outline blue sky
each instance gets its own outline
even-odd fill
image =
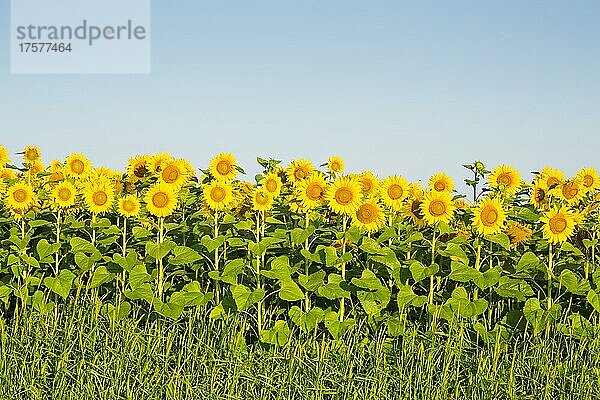
[[[432,174],[443,169],[459,180],[466,177],[462,164],[479,158],[491,166],[504,162],[519,168],[524,174],[550,164],[573,174],[581,166],[597,166],[600,143],[600,2],[592,1],[435,1],[411,2],[389,1],[152,1],[152,73],[148,75],[11,75],[9,55],[9,0],[0,1],[0,141],[15,152],[29,143],[42,147],[44,162],[76,152],[85,152],[94,163],[120,168],[131,155],[165,150],[188,159],[197,167],[205,167],[212,156],[224,150],[234,153],[248,172],[257,172],[256,155],[288,160],[305,156],[318,165],[333,154],[343,157],[351,171],[370,169],[381,176],[397,172],[412,180],[425,180]]]

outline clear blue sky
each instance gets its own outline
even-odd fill
[[[446,170],[458,180],[465,177],[461,164],[480,158],[489,165],[505,162],[521,169],[524,175],[549,163],[572,174],[581,166],[598,166],[600,143],[600,1],[434,1],[411,2],[389,1],[243,1],[155,0],[152,4],[152,74],[144,75],[9,75],[9,0],[0,0],[0,140],[15,151],[30,143],[42,147],[45,163],[77,151],[86,153],[95,164],[122,167],[130,155],[166,150],[190,160],[196,167],[206,167],[211,156],[222,151],[232,151],[248,171],[256,172],[255,156],[289,159],[306,156],[318,165],[333,154],[342,156],[351,170],[371,169],[380,175],[400,173],[412,180],[425,179],[438,170]]]

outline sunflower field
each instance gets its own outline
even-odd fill
[[[135,310],[151,317],[181,320],[193,313],[204,313],[213,321],[239,315],[254,341],[282,346],[296,335],[326,335],[335,340],[356,330],[398,338],[408,329],[443,330],[460,324],[485,343],[503,343],[517,331],[541,336],[551,331],[579,339],[599,332],[600,294],[600,269],[598,259],[600,180],[594,168],[583,168],[572,178],[549,166],[525,180],[516,169],[503,164],[489,171],[480,161],[467,165],[469,194],[456,193],[453,179],[444,173],[434,174],[426,184],[410,183],[399,174],[380,179],[371,172],[345,173],[344,161],[336,156],[319,166],[306,159],[295,160],[286,166],[273,159],[256,159],[264,171],[251,180],[241,180],[244,172],[230,153],[219,154],[200,170],[166,153],[131,157],[124,172],[93,166],[85,156],[77,153],[44,166],[38,147],[26,147],[14,162],[6,147],[0,145],[0,294],[2,315],[15,318],[29,309],[41,315],[53,314],[67,302],[99,304],[101,314],[114,323],[124,322]]]

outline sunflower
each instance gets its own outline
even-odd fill
[[[372,196],[378,194],[379,190],[380,183],[378,178],[370,171],[363,171],[357,178],[361,185],[361,190],[364,195],[368,196]]]
[[[77,178],[83,178],[91,172],[92,167],[90,161],[85,157],[81,154],[72,154],[65,160],[66,174],[69,176]]]
[[[12,180],[17,178],[17,176],[15,172],[11,169],[7,168],[1,168],[0,171],[0,179],[7,180]]]
[[[511,222],[506,228],[504,232],[509,238],[512,246],[515,246],[521,243],[528,242],[532,237],[532,230],[516,222]]]
[[[334,174],[339,174],[343,172],[345,167],[344,162],[340,157],[336,156],[331,156],[333,157],[330,157],[327,164],[329,172],[333,173]]]
[[[21,212],[26,210],[32,206],[34,202],[34,193],[33,189],[30,185],[20,182],[10,186],[7,192],[5,200],[9,208],[15,211]]]
[[[555,207],[545,213],[540,219],[543,224],[542,233],[543,231],[543,237],[548,240],[548,242],[553,244],[566,242],[567,240],[572,234],[575,228],[576,223],[572,212],[565,206],[559,208]]]
[[[497,189],[501,192],[509,196],[514,195],[518,190],[521,184],[522,179],[520,173],[512,167],[502,164],[497,167],[490,175],[488,178],[489,183],[492,188]]]
[[[300,181],[308,177],[314,170],[314,168],[311,162],[305,159],[300,159],[292,161],[286,170],[287,177],[289,182],[295,183]]]
[[[87,183],[84,187],[83,191],[84,201],[88,209],[94,214],[98,214],[106,212],[112,207],[114,200],[114,189],[110,182],[106,179],[98,179]]]
[[[551,191],[557,186],[564,180],[564,174],[562,171],[546,166],[539,174],[538,178],[542,180],[548,190]]]
[[[600,187],[600,179],[597,172],[594,168],[583,168],[578,172],[577,176],[581,181],[584,187],[586,192],[592,192]]]
[[[166,217],[171,215],[174,211],[177,205],[177,195],[173,186],[162,182],[157,182],[150,187],[146,193],[145,198],[146,207],[149,213],[157,217]]]
[[[409,183],[408,188],[408,192],[411,197],[416,198],[422,198],[424,195],[424,190],[419,182],[414,182],[416,183]]]
[[[45,167],[39,159],[31,163],[29,170],[29,174],[32,175],[36,175],[40,173],[45,171]]]
[[[274,197],[279,196],[282,186],[282,181],[276,173],[272,172],[267,174],[266,174],[261,182],[263,188]]]
[[[23,156],[26,163],[32,164],[35,162],[40,160],[41,156],[41,152],[39,148],[35,146],[26,146],[24,150]]]
[[[482,235],[493,235],[501,232],[506,219],[506,215],[501,203],[500,200],[488,197],[482,200],[473,210],[474,213],[472,222],[478,233]]]
[[[296,188],[296,194],[297,204],[304,209],[313,209],[319,207],[324,203],[327,190],[327,185],[323,176],[317,172],[313,172],[309,177],[299,182]]]
[[[326,193],[325,199],[328,203],[331,210],[340,214],[352,215],[357,210],[361,203],[361,190],[360,183],[356,180],[349,177],[339,177],[329,187]]]
[[[128,165],[126,171],[128,177],[134,182],[142,180],[147,177],[150,171],[149,161],[148,160],[149,156],[145,155],[140,155],[128,159]]]
[[[255,189],[255,190],[252,196],[252,206],[255,211],[267,211],[272,208],[273,204],[273,197],[270,193],[263,189]]]
[[[0,168],[2,168],[7,164],[10,162],[10,158],[8,150],[4,145],[0,144]]]
[[[409,198],[406,204],[404,211],[405,216],[409,217],[414,224],[418,227],[422,227],[425,226],[424,214],[421,210],[421,206],[423,202],[422,196],[420,197],[413,197]]]
[[[403,200],[409,195],[409,186],[407,180],[400,176],[390,176],[383,180],[380,186],[380,195],[385,205],[397,211],[401,209]]]
[[[455,207],[449,194],[446,190],[440,192],[433,190],[426,194],[420,207],[426,223],[432,225],[439,222],[443,222],[448,223],[452,218]]]
[[[530,199],[531,204],[532,204],[538,209],[546,209],[548,204],[548,199],[549,195],[547,187],[544,179],[539,179],[534,182],[532,186],[532,191]]]
[[[152,173],[157,173],[162,169],[164,165],[170,163],[175,159],[168,153],[159,153],[151,156],[147,156],[146,165]]]
[[[164,183],[171,184],[178,188],[184,186],[189,180],[188,170],[182,160],[175,160],[167,164],[163,166],[165,167],[159,172],[159,180]]]
[[[430,178],[429,182],[429,186],[431,190],[438,192],[446,192],[451,193],[454,189],[454,183],[451,177],[444,173],[437,173]]]
[[[118,206],[118,210],[119,214],[125,217],[135,217],[139,214],[140,210],[140,201],[136,196],[132,195],[128,195],[123,197],[119,200]]]
[[[57,184],[54,188],[52,192],[52,197],[55,204],[62,208],[66,208],[70,207],[74,205],[77,192],[75,186],[71,183],[67,181],[64,181]]]
[[[235,165],[237,159],[230,153],[222,153],[214,157],[210,162],[210,166],[209,170],[213,177],[219,181],[225,181],[225,182],[233,180],[237,175],[238,172]]]
[[[560,191],[560,197],[564,200],[569,204],[575,204],[585,196],[586,190],[582,182],[577,177],[568,180],[561,183],[559,187]]]
[[[210,209],[215,210],[222,210],[228,207],[233,201],[232,187],[230,183],[226,182],[214,181],[213,182],[206,184],[203,189],[203,196],[205,201],[208,205]]]
[[[361,204],[358,208],[352,215],[352,224],[368,232],[373,232],[379,230],[384,224],[384,214],[380,206],[373,200],[367,200]]]
[[[64,179],[64,167],[62,163],[58,160],[54,160],[50,163],[49,168],[49,170],[50,174],[48,178],[49,181],[59,181],[63,179]]]

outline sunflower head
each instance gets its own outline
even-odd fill
[[[271,172],[266,174],[261,182],[263,189],[268,192],[271,196],[276,197],[280,194],[282,186],[282,182],[279,176],[275,172]]]
[[[472,223],[477,232],[482,235],[493,235],[501,232],[506,220],[506,214],[499,199],[486,197],[476,205],[473,210],[473,216]]]
[[[324,204],[327,188],[327,184],[324,177],[319,172],[313,172],[311,175],[297,184],[295,189],[296,203],[303,209],[307,210],[314,209]]]
[[[98,179],[86,182],[83,192],[84,201],[89,211],[95,214],[105,213],[111,209],[114,201],[114,191],[113,186],[109,180],[105,178]]]
[[[367,200],[359,205],[356,211],[352,215],[352,224],[368,232],[374,232],[379,230],[384,224],[385,219],[383,211],[377,202],[373,200]]]
[[[26,146],[23,153],[23,156],[26,163],[32,164],[37,161],[41,160],[41,152],[39,148],[35,146]]]
[[[238,172],[236,168],[236,158],[230,153],[221,153],[210,161],[210,166],[209,168],[210,172],[215,179],[219,181],[227,182],[232,180],[236,177]]]
[[[41,160],[38,159],[30,164],[29,173],[31,175],[36,175],[45,171],[45,167],[41,161]]]
[[[132,195],[128,195],[119,199],[118,210],[119,214],[125,217],[135,217],[139,214],[140,210],[140,201],[136,196]]]
[[[85,177],[91,172],[92,168],[90,161],[85,157],[81,154],[71,154],[65,161],[65,165],[66,173],[68,176],[80,179]]]
[[[294,183],[298,182],[308,177],[314,170],[313,164],[309,161],[305,159],[300,159],[292,161],[286,170],[287,178],[288,181]]]
[[[548,190],[551,191],[559,186],[559,185],[565,179],[563,171],[546,166],[538,175],[538,179],[542,180],[543,183]]]
[[[233,196],[233,192],[231,183],[218,181],[213,181],[203,186],[203,197],[205,202],[211,210],[222,210],[228,208],[232,203],[234,199]]]
[[[572,205],[577,203],[585,196],[586,190],[581,180],[577,177],[570,179],[563,182],[559,185],[560,192],[559,197],[566,201],[568,204]]]
[[[520,173],[515,169],[513,167],[502,164],[497,167],[488,177],[488,181],[491,187],[509,196],[514,195],[518,190],[522,181]]]
[[[70,207],[74,205],[77,194],[77,190],[71,182],[67,181],[62,181],[57,184],[54,188],[52,192],[52,199],[56,205],[62,208],[66,208]]]
[[[390,176],[382,181],[379,190],[381,199],[385,205],[396,211],[400,210],[403,204],[403,202],[409,194],[409,186],[407,180],[400,176]]]
[[[0,179],[5,180],[7,181],[16,179],[17,177],[16,173],[11,169],[7,168],[0,168]]]
[[[147,156],[146,163],[147,167],[151,173],[157,173],[162,170],[163,166],[173,161],[175,159],[168,153],[159,153],[151,156]]]
[[[343,172],[345,167],[343,159],[337,156],[333,156],[329,158],[327,165],[329,172],[333,173],[334,174],[339,174]]]
[[[581,182],[586,192],[593,192],[600,187],[600,179],[597,172],[594,168],[583,168],[578,172],[577,176]]]
[[[432,191],[439,192],[444,192],[451,193],[454,189],[454,183],[451,177],[444,173],[437,173],[430,178],[429,182],[429,186]]]
[[[359,182],[355,179],[348,177],[339,177],[329,187],[326,193],[326,200],[331,210],[339,214],[352,215],[358,208],[362,202],[361,195],[361,187]]]
[[[188,169],[186,165],[183,161],[178,159],[171,162],[165,165],[159,173],[159,180],[164,183],[173,185],[178,188],[182,187],[189,181],[190,177]]]
[[[140,155],[128,159],[128,163],[126,172],[129,179],[134,182],[144,180],[151,172],[151,167],[149,161],[150,156],[144,155]]]
[[[6,195],[5,201],[8,207],[17,213],[21,213],[28,209],[33,205],[34,201],[34,193],[33,189],[30,185],[20,182],[18,182],[8,188]]]
[[[3,144],[0,144],[0,169],[10,162],[10,158],[8,150]]]
[[[147,191],[144,198],[146,204],[146,208],[151,215],[162,218],[170,216],[174,211],[178,202],[174,186],[159,181],[151,186]]]
[[[378,178],[370,171],[363,171],[357,178],[361,185],[361,190],[364,195],[370,197],[375,196],[379,194],[379,190],[380,182]]]
[[[509,238],[512,246],[516,246],[521,243],[525,243],[532,239],[532,230],[516,222],[511,222],[506,228],[504,232]]]
[[[440,191],[430,190],[424,197],[420,207],[423,214],[423,219],[427,224],[432,225],[441,222],[448,223],[452,218],[455,207],[448,191]]]
[[[555,207],[546,212],[540,219],[543,224],[542,230],[544,239],[547,239],[549,243],[554,244],[566,242],[567,240],[572,234],[575,228],[576,224],[575,218],[573,214],[568,208],[563,206],[564,207]]]
[[[273,196],[263,188],[258,188],[253,191],[252,197],[252,206],[255,211],[260,211],[264,212],[270,210],[273,205]]]
[[[416,198],[410,197],[407,201],[404,211],[405,216],[410,218],[410,219],[416,226],[420,228],[426,225],[423,212],[421,210],[421,206],[423,202],[423,197]]]
[[[530,202],[539,210],[543,209],[547,209],[549,198],[549,191],[545,183],[546,181],[543,179],[539,179],[533,182],[532,191],[530,197]]]

